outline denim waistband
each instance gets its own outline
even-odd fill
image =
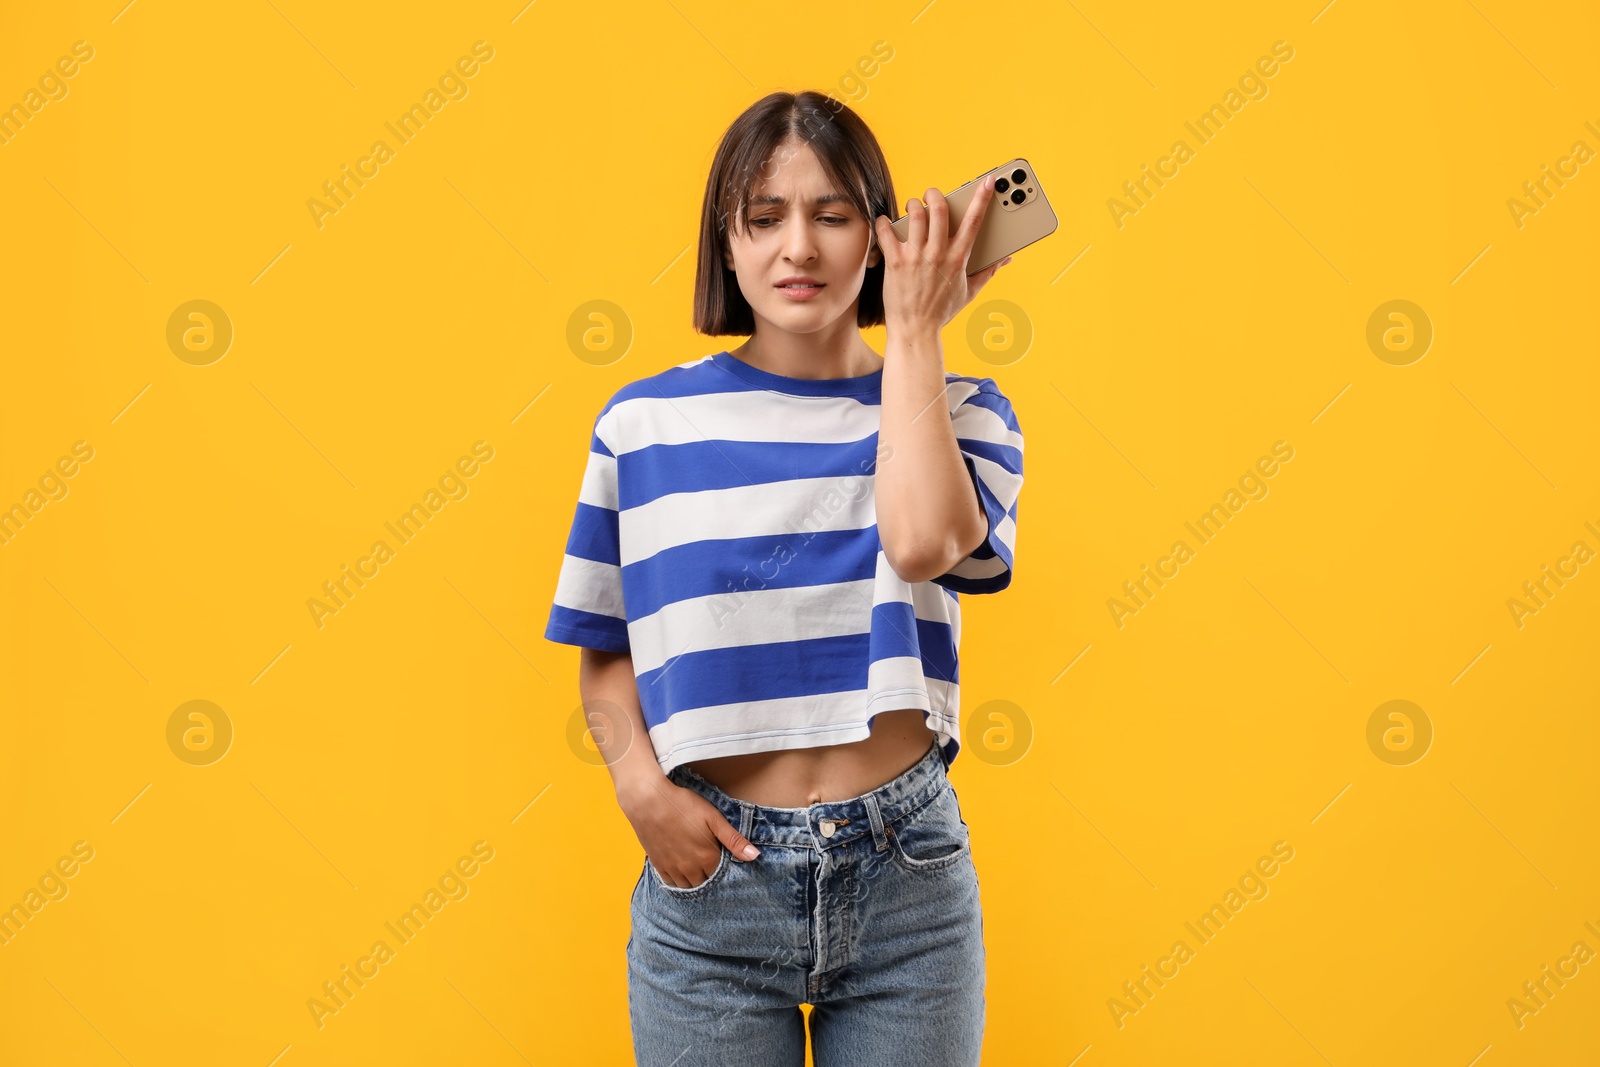
[[[829,848],[875,833],[881,841],[883,825],[894,823],[932,801],[949,784],[943,750],[936,741],[915,765],[880,787],[853,798],[796,808],[770,807],[734,798],[684,764],[674,767],[668,776],[674,783],[695,790],[717,807],[730,822],[758,847],[766,844]]]

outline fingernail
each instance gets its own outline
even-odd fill
[[[752,845],[746,845],[743,851],[743,854],[746,859],[755,859],[760,855],[759,851]]]

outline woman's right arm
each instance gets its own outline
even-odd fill
[[[626,810],[630,803],[655,791],[665,781],[644,723],[630,652],[610,652],[585,647],[581,649],[579,689],[589,723],[590,733],[610,772],[619,804]]]
[[[721,856],[715,844],[719,841],[739,860],[755,858],[745,850],[749,843],[712,803],[693,790],[676,785],[662,772],[644,723],[631,654],[585,648],[581,649],[579,688],[592,736],[611,774],[617,800],[652,864],[667,883],[682,888],[700,884],[715,870]]]

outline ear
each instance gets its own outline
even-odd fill
[[[882,260],[882,250],[877,238],[875,219],[869,226],[869,245],[866,262],[868,268],[876,267]]]

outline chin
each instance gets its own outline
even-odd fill
[[[841,312],[830,307],[792,309],[788,314],[775,315],[777,321],[790,323],[798,327],[797,332],[813,332],[821,329],[835,320]]]

